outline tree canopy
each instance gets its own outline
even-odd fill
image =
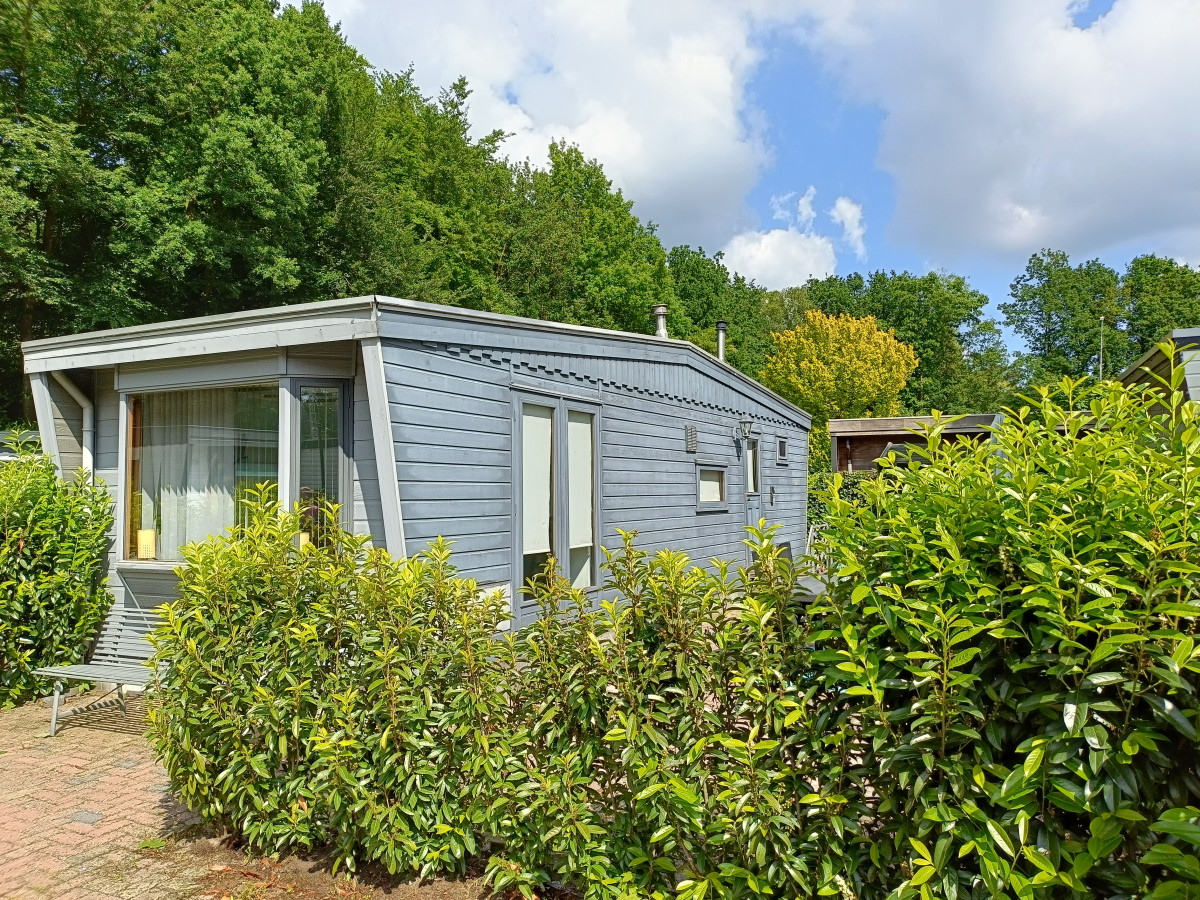
[[[1103,333],[1103,372],[1110,377],[1118,374],[1175,328],[1200,326],[1200,271],[1182,263],[1153,255],[1134,257],[1122,275],[1096,258],[1073,266],[1066,252],[1044,249],[1030,258],[1025,272],[1012,282],[1011,301],[1001,305],[1006,323],[1027,342],[1027,349],[1016,361],[1025,384],[1044,384],[1064,377],[1099,376],[1101,371],[1101,337]]]
[[[649,332],[654,302],[675,303],[664,249],[596,162],[575,147],[555,143],[545,170],[501,157],[502,134],[471,137],[467,85],[460,79],[434,99],[421,95],[411,73],[377,73],[345,40],[317,2],[284,8],[266,0],[173,0],[151,5],[121,0],[10,0],[0,24],[0,379],[8,419],[23,414],[18,341],[54,334],[358,294],[378,293],[604,327]]]
[[[897,338],[912,347],[920,364],[900,395],[903,410],[912,413],[934,409],[950,412],[981,412],[999,405],[1008,397],[1007,356],[997,325],[983,316],[988,299],[960,276],[935,271],[919,277],[910,273],[877,271],[865,277],[859,274],[811,280],[801,288],[774,293],[768,301],[774,328],[791,328],[811,308],[833,315],[873,316],[881,326],[894,330]]]
[[[890,416],[900,413],[902,392],[918,364],[912,347],[898,340],[893,330],[880,328],[873,315],[858,318],[846,313],[828,315],[818,309],[805,311],[803,322],[792,329],[773,333],[774,347],[759,377],[766,386],[811,414],[813,418],[813,435],[810,441],[811,467],[827,467],[828,419]]]
[[[892,329],[882,330],[873,316],[857,318],[848,314],[828,315],[818,310],[807,310],[803,323],[792,329],[774,334],[774,347],[761,374],[762,381],[774,391],[809,412],[815,424],[824,425],[830,418],[847,418],[890,416],[900,413],[900,396],[918,363],[912,347],[898,339]]]
[[[587,325],[649,333],[652,305],[666,303],[670,333],[715,354],[717,321],[728,321],[727,362],[754,378],[765,369],[775,334],[804,325],[808,311],[874,319],[912,349],[919,364],[898,397],[902,412],[986,412],[1012,401],[1017,389],[1069,375],[1098,374],[1104,315],[1104,369],[1114,374],[1172,328],[1200,324],[1200,270],[1158,256],[1138,256],[1122,275],[1094,259],[1074,266],[1061,250],[1035,253],[1002,308],[1005,324],[1029,346],[1012,364],[998,323],[986,317],[988,298],[958,274],[883,271],[827,277],[771,292],[728,267],[723,256],[684,244],[669,250],[585,149],[556,141],[545,165],[508,160],[502,132],[480,136],[471,130],[468,85],[461,78],[433,97],[422,95],[412,71],[389,73],[374,69],[347,41],[316,1],[285,7],[271,0],[4,0],[0,37],[0,422],[31,417],[20,374],[19,341],[65,333],[344,296],[376,293]]]

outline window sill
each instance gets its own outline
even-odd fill
[[[144,573],[174,574],[175,570],[184,564],[183,561],[151,560],[126,559],[118,561],[115,566],[118,571],[124,571]]]
[[[729,505],[726,501],[725,503],[705,503],[697,506],[696,510],[697,514],[729,512]]]

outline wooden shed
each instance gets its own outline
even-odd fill
[[[828,421],[831,442],[831,469],[836,472],[865,471],[875,469],[877,461],[893,450],[902,451],[905,445],[916,443],[925,444],[924,428],[931,426],[936,420],[931,416],[836,419]],[[950,418],[956,419],[944,425],[943,439],[970,440],[986,439],[990,434],[989,429],[999,423],[1001,416],[997,414],[976,414]]]
[[[1176,344],[1175,365],[1184,367],[1183,389],[1188,400],[1200,400],[1200,328],[1176,329],[1165,336],[1163,342],[1170,340]],[[1170,364],[1165,353],[1156,346],[1147,352],[1124,371],[1117,379],[1128,385],[1136,383],[1158,382],[1153,380],[1153,375],[1166,380]]]
[[[519,624],[535,614],[514,590],[552,554],[579,587],[594,589],[601,581],[602,547],[618,546],[617,528],[638,530],[641,548],[677,548],[702,564],[712,557],[745,561],[744,528],[764,517],[798,555],[806,534],[809,415],[690,343],[660,337],[557,324],[382,297],[362,297],[170,322],[29,342],[23,346],[44,447],[65,473],[86,466],[107,482],[117,506],[110,562],[111,583],[127,604],[150,607],[173,595],[180,547],[235,524],[238,496],[255,483],[275,481],[285,502],[307,504],[323,499],[342,503],[346,523],[395,553],[416,553],[439,535],[454,541],[455,561],[463,574],[510,592]]]

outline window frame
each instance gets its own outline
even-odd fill
[[[280,379],[281,402],[280,407],[280,497],[289,511],[299,499],[300,483],[299,459],[300,441],[301,391],[306,387],[338,387],[341,393],[338,488],[339,492],[339,520],[343,527],[351,527],[353,520],[353,490],[354,478],[353,455],[353,380],[338,378],[295,376]],[[285,426],[287,437],[287,469],[284,469]],[[287,415],[283,410],[286,403],[288,410]]]
[[[787,466],[790,464],[789,449],[790,440],[787,436],[776,435],[776,466]]]
[[[524,587],[523,516],[523,445],[522,420],[524,405],[553,409],[552,452],[555,468],[552,474],[553,511],[554,519],[551,552],[565,578],[570,576],[569,473],[566,468],[568,457],[568,413],[577,412],[592,415],[592,514],[593,542],[591,586],[583,589],[590,594],[600,589],[603,522],[602,484],[603,460],[601,445],[603,402],[522,386],[511,390],[511,481],[512,491],[511,574],[514,616],[531,606],[519,591]]]
[[[277,472],[279,497],[289,510],[299,496],[299,440],[300,388],[307,386],[321,387],[338,386],[341,390],[341,438],[339,442],[339,461],[340,519],[345,526],[353,520],[353,426],[354,380],[349,378],[275,375],[266,377],[247,376],[239,379],[216,378],[184,385],[166,383],[160,386],[147,385],[119,392],[118,451],[118,485],[116,509],[117,566],[124,569],[163,569],[173,571],[180,563],[173,560],[145,560],[129,556],[129,511],[131,504],[132,481],[130,475],[132,440],[132,397],[139,395],[174,393],[193,390],[214,390],[275,384],[279,392],[277,437],[278,441]]]
[[[729,498],[730,488],[728,463],[698,459],[695,466],[695,484],[696,510],[697,514],[727,512],[729,508]],[[717,470],[722,473],[723,491],[723,501],[701,501],[701,470]]]

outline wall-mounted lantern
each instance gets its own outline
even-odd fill
[[[748,417],[743,417],[739,422],[740,434],[742,438],[748,440],[751,436],[754,422]]]

